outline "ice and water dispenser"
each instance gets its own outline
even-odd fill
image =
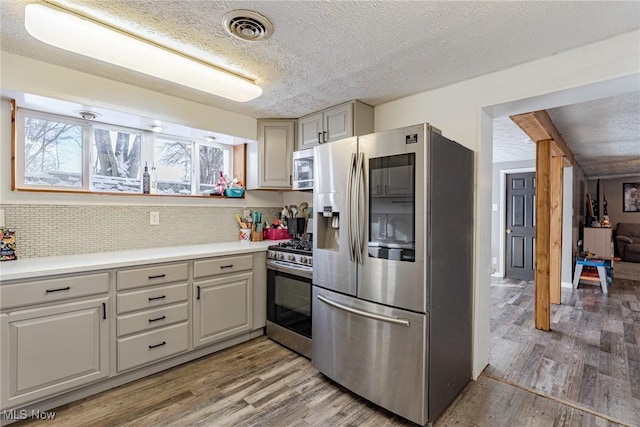
[[[339,232],[341,220],[345,220],[341,215],[338,201],[339,193],[328,193],[326,194],[318,194],[316,197],[316,203],[319,207],[315,210],[316,214],[316,236],[314,236],[316,243],[318,249],[333,250],[340,250],[340,236]]]

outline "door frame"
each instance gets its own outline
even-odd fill
[[[536,170],[535,166],[533,167],[506,169],[500,171],[500,178],[499,182],[500,186],[498,212],[499,210],[499,231],[500,235],[499,244],[498,260],[497,267],[501,270],[497,270],[491,275],[495,277],[504,278],[506,271],[505,259],[506,243],[504,238],[506,227],[506,174],[520,173],[535,172]]]

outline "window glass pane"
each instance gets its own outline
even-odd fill
[[[220,179],[220,173],[226,175],[230,175],[229,160],[229,150],[225,150],[221,148],[213,146],[201,145],[199,148],[199,174],[198,193],[214,189]]]
[[[191,195],[192,166],[192,151],[193,143],[177,140],[157,138],[154,145],[154,164],[156,168],[158,183],[158,194],[178,194]],[[148,165],[150,170],[152,165]]]
[[[98,191],[139,193],[141,189],[140,184],[140,169],[141,137],[140,133],[132,132],[125,130],[112,130],[96,127],[94,131],[92,147],[92,189]]]
[[[41,185],[63,187],[82,187],[82,126],[49,119],[30,117],[25,117],[25,130],[24,159],[25,163],[24,184]]]

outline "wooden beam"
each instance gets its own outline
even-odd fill
[[[549,252],[550,244],[550,204],[551,182],[550,178],[551,164],[551,139],[536,141],[536,200],[535,205],[536,209],[535,252],[535,328],[549,332],[550,328],[550,256]]]
[[[551,157],[550,194],[550,245],[549,249],[550,263],[550,303],[555,304],[561,304],[561,281],[562,259],[562,239],[563,197],[563,157]]]
[[[571,151],[556,128],[546,110],[540,110],[538,111],[516,115],[509,117],[535,142],[546,140],[552,140],[552,152],[554,156],[565,156],[565,166],[571,166],[575,164],[575,159]]]
[[[551,135],[548,132],[536,118],[532,112],[528,113],[510,116],[511,120],[519,127],[523,130],[532,141],[535,142],[552,139]]]

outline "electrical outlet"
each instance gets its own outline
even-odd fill
[[[151,211],[150,214],[150,225],[159,225],[160,221],[159,211]]]
[[[492,204],[492,210],[494,211],[498,211],[498,204]]]
[[[5,225],[5,210],[4,208],[0,208],[0,227],[4,227]]]
[[[497,257],[492,257],[491,260],[492,260],[492,264],[497,264]]]
[[[244,209],[243,214],[243,218],[249,218],[251,214],[251,213],[250,209]]]

